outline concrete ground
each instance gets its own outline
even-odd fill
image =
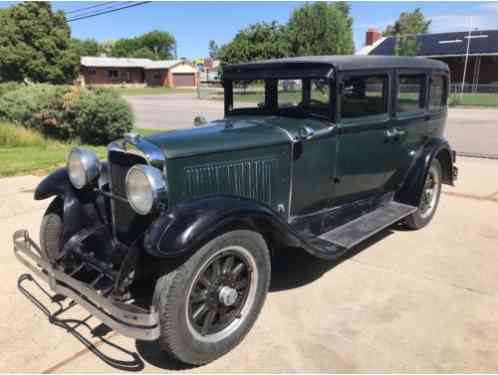
[[[175,128],[187,128],[192,126],[194,117],[200,115],[204,116],[208,120],[215,120],[223,117],[223,102],[216,100],[198,100],[195,93],[180,94],[176,93],[165,95],[137,96],[125,97],[131,105],[135,114],[137,126],[143,128],[152,128],[168,130]],[[472,109],[450,108],[446,129],[446,136],[455,150],[460,153],[465,154],[494,156],[498,158],[498,109]]]
[[[261,315],[245,340],[229,354],[206,366],[191,368],[183,366],[160,352],[157,344],[132,340],[111,331],[99,338],[107,330],[76,305],[59,316],[62,327],[49,323],[44,309],[54,312],[58,307],[29,280],[20,284],[39,300],[39,309],[17,287],[18,277],[27,270],[16,261],[12,252],[11,234],[17,229],[26,227],[36,239],[41,215],[49,201],[36,202],[32,200],[33,190],[41,178],[30,176],[0,179],[0,232],[2,281],[0,285],[0,372],[90,372],[142,371],[153,372],[179,370],[194,372],[397,372],[414,371],[437,372],[497,372],[498,365],[498,248],[498,161],[459,157],[460,178],[457,187],[445,187],[437,214],[429,226],[417,232],[389,229],[359,247],[351,257],[340,263],[326,262],[299,252],[281,253],[273,269],[271,289]]]

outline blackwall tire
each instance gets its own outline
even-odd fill
[[[433,181],[432,192],[429,204],[425,199],[423,191],[420,204],[417,210],[405,219],[405,223],[409,229],[416,230],[425,227],[432,219],[437,209],[439,203],[442,183],[442,168],[440,162],[436,159],[434,159],[429,167],[429,168],[424,186],[424,192],[430,183],[429,179]],[[431,206],[427,208],[427,203]]]
[[[53,265],[59,256],[60,248],[60,240],[62,235],[63,225],[63,204],[60,198],[56,198],[51,202],[44,215],[40,227],[40,245],[42,253],[46,255]]]
[[[271,270],[269,250],[265,241],[259,233],[246,230],[237,230],[223,234],[208,242],[181,265],[158,279],[154,293],[154,303],[158,311],[161,331],[159,342],[162,349],[180,361],[188,364],[199,365],[213,361],[229,351],[239,344],[254,324],[261,310],[269,287]]]

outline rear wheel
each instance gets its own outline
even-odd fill
[[[436,159],[434,159],[431,164],[427,173],[419,206],[417,211],[416,211],[405,219],[406,225],[411,229],[420,229],[427,225],[432,219],[436,211],[440,198],[442,178],[442,168],[440,162]]]
[[[154,301],[159,313],[161,334],[158,342],[164,350],[183,362],[197,365],[209,362],[221,356],[233,348],[243,339],[254,323],[262,307],[268,290],[270,278],[270,260],[268,248],[262,236],[255,232],[244,230],[236,230],[217,237],[206,244],[179,267],[163,276],[158,281],[155,288]]]

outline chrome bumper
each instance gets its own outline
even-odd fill
[[[143,340],[156,340],[159,336],[159,324],[158,315],[153,307],[148,311],[134,305],[116,302],[104,296],[84,283],[52,267],[50,263],[43,256],[39,247],[29,236],[28,231],[24,230],[15,231],[13,236],[14,248],[14,253],[18,260],[26,266],[37,276],[48,283],[51,290],[55,293],[63,295],[73,300],[84,308],[95,317],[117,332],[125,336]]]

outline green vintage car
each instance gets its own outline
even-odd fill
[[[37,275],[48,282],[54,292],[75,301],[114,330],[137,339],[158,341],[163,350],[181,361],[192,364],[208,363],[235,347],[251,329],[262,307],[270,285],[271,261],[278,262],[278,253],[296,247],[323,259],[337,259],[374,234],[397,223],[413,230],[426,226],[434,216],[440,196],[441,184],[453,184],[456,178],[455,154],[442,136],[446,121],[449,72],[445,63],[421,58],[369,56],[323,56],[273,60],[224,67],[223,76],[225,118],[184,130],[176,130],[145,137],[130,134],[108,146],[108,161],[99,161],[93,152],[75,147],[68,156],[67,166],[48,175],[36,188],[35,199],[53,199],[42,220],[39,247],[23,229],[14,234],[14,254]]]

